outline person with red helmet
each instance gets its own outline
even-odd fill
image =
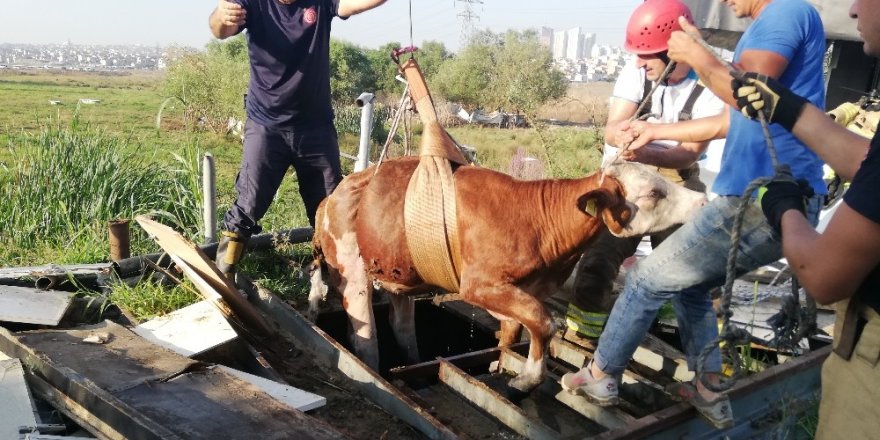
[[[761,125],[726,107],[721,115],[670,124],[633,121],[619,139],[628,145],[627,155],[637,157],[651,151],[654,140],[663,139],[690,142],[726,138],[719,173],[711,188],[718,196],[700,209],[694,218],[675,231],[627,273],[623,289],[610,314],[590,364],[576,373],[570,373],[562,378],[562,387],[584,394],[599,405],[617,401],[617,381],[663,304],[669,301],[673,303],[689,368],[695,371],[701,367],[704,374],[695,384],[683,384],[675,390],[679,396],[687,398],[704,417],[717,428],[725,429],[734,425],[729,397],[706,386],[720,383],[721,351],[717,348],[718,326],[709,291],[724,284],[728,272],[727,257],[731,246],[734,220],[739,216],[742,220],[735,273],[739,275],[779,260],[783,254],[778,224],[769,222],[758,203],[744,203],[746,187],[757,178],[773,176],[774,170]],[[825,50],[824,30],[818,12],[803,0],[725,0],[736,15],[754,19],[738,43],[734,56],[734,66],[776,78],[820,108],[824,106],[823,62]],[[699,32],[687,16],[677,17],[680,29],[669,29],[668,20],[657,15],[653,25],[633,26],[628,34],[646,41],[635,40],[627,47],[648,49],[654,34],[668,34],[666,53],[670,60],[693,67],[705,86],[730,105],[736,104],[730,87],[731,76],[729,70],[691,36]],[[805,199],[801,211],[812,225],[816,224],[825,189],[821,159],[778,124],[770,124],[779,163],[788,165],[795,179],[803,179],[815,194]],[[649,10],[665,0],[649,0],[639,7]]]
[[[680,63],[664,76],[670,62],[666,53],[668,39],[673,31],[681,29],[677,18],[682,17],[692,20],[689,8],[678,0],[649,0],[637,8],[630,17],[626,35],[625,48],[636,57],[625,66],[616,81],[610,104],[609,116],[605,128],[605,164],[617,158],[655,166],[664,177],[691,190],[704,192],[707,186],[700,180],[701,170],[697,162],[710,146],[710,142],[673,142],[660,140],[645,148],[621,153],[620,148],[628,143],[630,120],[636,117],[646,117],[649,123],[671,123],[721,114],[726,106],[723,102],[699,83],[693,69],[685,63]],[[618,238],[605,231],[596,238],[588,252],[584,254],[575,271],[574,292],[566,313],[566,326],[580,337],[594,340],[599,339],[614,302],[614,282],[624,261],[635,253],[642,237]],[[656,248],[674,229],[651,235],[651,245]],[[712,142],[711,148],[716,156],[723,147],[723,140]],[[648,101],[640,111],[638,106],[644,99]],[[562,385],[572,388],[567,381]]]

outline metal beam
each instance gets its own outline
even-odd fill
[[[558,382],[560,378],[548,372],[544,382],[538,389],[543,391],[552,390],[550,393],[554,395],[555,399],[561,402],[573,410],[603,426],[609,429],[615,429],[624,427],[635,421],[634,417],[616,407],[602,407],[591,403],[584,398],[560,389]],[[500,365],[502,369],[514,372],[518,374],[522,369],[526,359],[519,354],[508,350],[502,350]]]
[[[482,409],[503,423],[514,431],[532,440],[548,440],[560,438],[560,434],[552,430],[539,421],[529,417],[518,407],[490,388],[485,384],[468,375],[452,364],[441,360],[440,365],[439,377],[441,381],[463,396],[476,406]]]
[[[779,422],[765,426],[763,433],[757,427],[756,421],[778,413],[783,408],[791,409],[787,416],[796,416],[795,408],[803,410],[804,404],[816,399],[820,384],[821,365],[831,351],[831,345],[743,379],[728,392],[733,408],[735,427],[725,431],[719,431],[710,426],[699,417],[693,407],[687,403],[681,403],[641,418],[626,428],[607,432],[595,437],[599,440],[642,438],[649,436],[667,438],[716,438],[728,436],[734,438],[774,437],[765,433],[768,427],[778,426]]]

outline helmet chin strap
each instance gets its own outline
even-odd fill
[[[667,85],[670,76],[672,72],[675,68],[676,63],[669,58],[667,50],[657,54],[657,58],[664,62],[666,66],[664,70],[664,74],[659,78],[658,82],[664,84],[662,85]]]

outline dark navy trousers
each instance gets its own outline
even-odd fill
[[[320,202],[336,188],[342,178],[337,134],[333,123],[305,128],[278,128],[264,126],[250,119],[246,122],[242,161],[235,185],[237,193],[237,199],[224,217],[223,229],[248,237],[262,231],[259,222],[268,210],[287,171],[292,165],[297,176],[300,192],[310,224],[314,226],[316,210]]]

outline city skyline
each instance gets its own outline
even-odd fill
[[[103,45],[186,46],[201,49],[212,39],[207,24],[207,17],[216,5],[216,0],[189,0],[185,2],[158,0],[148,3],[133,3],[108,0],[71,0],[63,2],[48,0],[30,0],[5,9],[6,23],[0,29],[0,43],[29,44],[59,44],[69,42],[79,45]],[[442,42],[449,50],[456,51],[461,47],[463,28],[467,28],[464,17],[469,15],[474,28],[502,32],[509,29],[516,30],[550,28],[561,30],[579,27],[585,32],[596,34],[598,44],[621,46],[628,14],[643,0],[622,0],[611,5],[595,0],[585,0],[573,7],[570,0],[544,0],[540,7],[524,0],[497,1],[489,0],[451,0],[432,2],[413,0],[412,5],[412,40],[417,46],[428,40]],[[370,49],[392,41],[410,45],[409,1],[389,0],[384,6],[346,20],[334,20],[332,36]]]

